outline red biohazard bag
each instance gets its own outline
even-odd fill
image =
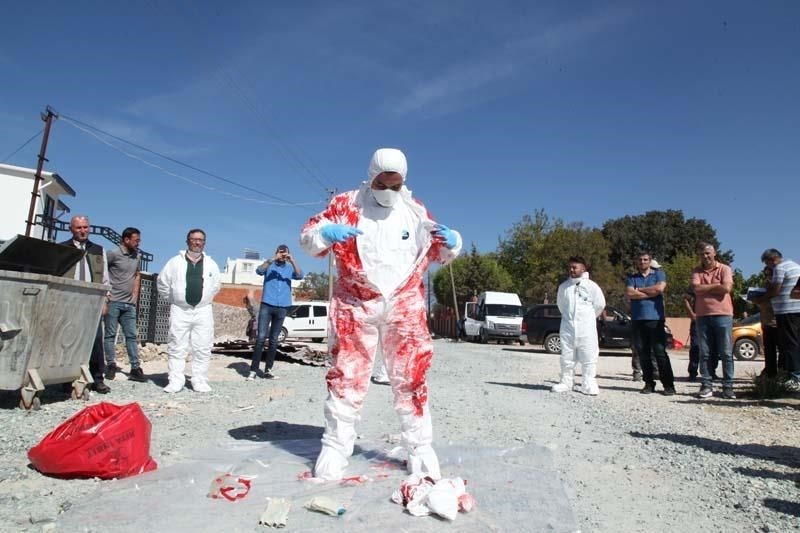
[[[28,452],[28,457],[34,467],[42,473],[59,477],[96,477],[106,479],[127,477],[156,469],[158,464],[149,456],[151,424],[137,403],[120,406],[110,403],[103,402],[87,407],[74,415],[59,426]]]

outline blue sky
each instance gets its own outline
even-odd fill
[[[403,148],[409,159],[408,185],[440,221],[458,230],[482,252],[492,251],[511,225],[541,207],[551,216],[599,227],[606,219],[664,209],[682,209],[687,217],[704,218],[716,228],[723,247],[735,251],[735,265],[747,275],[758,271],[761,250],[775,246],[791,257],[800,258],[797,201],[800,159],[800,3],[795,1],[751,2],[483,2],[470,0],[447,2],[201,2],[152,0],[139,2],[10,2],[3,9],[5,22],[0,38],[0,159],[6,156],[42,127],[38,114],[49,104],[62,114],[281,199],[281,203],[126,147],[126,151],[165,169],[154,168],[127,156],[61,119],[52,128],[46,169],[59,172],[79,194],[66,200],[74,212],[89,213],[93,223],[115,227],[138,226],[143,232],[142,248],[155,254],[155,271],[181,247],[186,230],[197,225],[208,230],[208,252],[221,262],[248,247],[269,255],[280,242],[292,245],[306,271],[324,271],[325,263],[305,256],[296,244],[303,221],[323,207],[327,188],[353,189],[364,179],[370,154],[379,146]],[[35,168],[38,138],[7,162]]]

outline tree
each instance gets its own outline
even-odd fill
[[[329,292],[328,273],[317,273],[311,272],[306,274],[303,280],[296,290],[296,294],[304,299],[317,300],[328,300]]]
[[[603,224],[602,232],[609,244],[611,252],[609,258],[613,266],[621,266],[626,271],[631,271],[635,265],[633,261],[638,250],[650,251],[651,256],[661,263],[669,263],[679,253],[696,256],[696,247],[699,242],[707,242],[715,246],[719,260],[727,264],[732,264],[734,256],[732,250],[720,251],[715,229],[703,219],[693,218],[685,219],[682,210],[669,210],[665,211],[648,211],[644,215],[626,216],[621,218],[608,220]]]
[[[567,263],[570,256],[581,255],[587,261],[591,277],[610,295],[609,301],[620,301],[623,289],[619,270],[612,267],[608,259],[610,248],[599,230],[585,227],[582,222],[566,223],[560,219],[551,219],[541,210],[537,210],[533,218],[527,214],[507,232],[507,237],[499,242],[497,255],[499,263],[512,274],[515,289],[526,302],[555,301],[557,287],[567,276]]]
[[[667,277],[667,288],[664,294],[664,303],[666,316],[673,317],[687,317],[688,313],[685,308],[684,303],[684,296],[691,282],[692,270],[697,266],[698,261],[695,255],[682,252],[678,252],[671,261],[660,263]]]
[[[513,290],[513,283],[511,277],[498,263],[492,254],[480,255],[473,243],[469,255],[457,258],[450,264],[439,269],[433,276],[433,290],[438,303],[453,308],[453,295],[451,277],[451,268],[455,282],[456,296],[459,313],[463,312],[464,305],[474,294],[489,290],[495,291],[506,292]]]

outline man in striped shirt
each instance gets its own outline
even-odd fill
[[[786,384],[791,390],[800,391],[800,299],[791,298],[791,293],[800,278],[800,265],[793,261],[783,258],[781,252],[775,249],[766,249],[761,256],[762,261],[765,265],[773,268],[773,276],[767,287],[767,292],[754,303],[770,299],[775,313],[778,331],[779,350],[785,357],[786,364],[790,379]]]

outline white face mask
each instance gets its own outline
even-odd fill
[[[202,252],[194,252],[190,250],[187,250],[186,254],[190,259],[195,260],[199,259],[202,255]]]
[[[394,205],[399,197],[399,192],[389,189],[379,190],[375,189],[371,189],[372,194],[378,204],[384,207],[390,207]]]

